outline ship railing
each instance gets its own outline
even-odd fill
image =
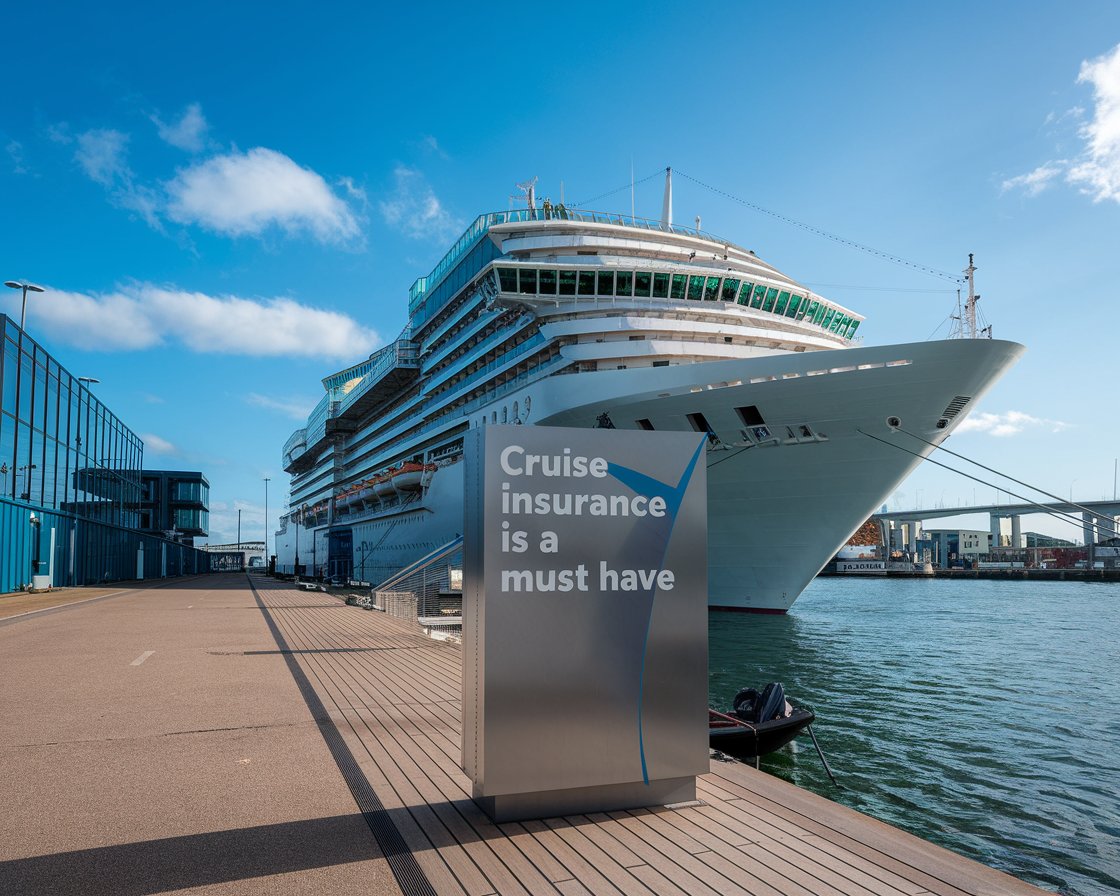
[[[372,366],[364,374],[361,379],[338,403],[336,414],[342,414],[351,406],[370,388],[392,371],[399,368],[415,368],[419,366],[419,352],[417,344],[407,339],[399,339],[378,352],[371,362]]]
[[[292,451],[297,448],[306,446],[306,429],[302,428],[297,430],[288,438],[283,447],[283,457],[288,458]]]
[[[446,413],[424,426],[412,428],[408,422],[403,422],[381,436],[385,449],[368,463],[373,468],[408,449],[401,446],[406,442],[413,444],[434,433],[462,423],[463,418],[489,403],[532,382],[558,371],[572,362],[558,356],[549,359],[530,369],[519,374],[461,405],[457,405],[450,413]],[[432,400],[436,404],[455,401],[454,395],[444,394]]]
[[[469,387],[489,374],[508,364],[522,355],[530,352],[547,341],[545,336],[538,332],[523,342],[508,350],[500,356],[472,373],[457,384],[458,391]],[[428,385],[429,389],[434,388],[451,376],[455,375],[455,370],[448,370],[432,380]],[[468,364],[472,356],[483,355],[492,348],[481,344],[463,361]]]
[[[418,309],[427,295],[438,287],[445,275],[453,269],[457,262],[485,236],[491,227],[503,224],[553,220],[567,220],[579,223],[615,225],[701,238],[710,241],[724,243],[718,237],[693,227],[619,213],[606,213],[555,206],[546,213],[543,208],[513,210],[483,214],[476,218],[444,256],[428,276],[418,278],[409,290],[409,311],[411,316]]]
[[[308,445],[316,444],[325,437],[327,419],[334,418],[338,402],[331,400],[327,394],[317,405],[308,419],[308,424],[306,428],[306,437]]]

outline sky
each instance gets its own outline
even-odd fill
[[[210,543],[243,539],[262,538],[267,477],[270,532],[287,502],[280,447],[322,395],[321,379],[396,337],[407,321],[407,292],[479,213],[509,209],[517,183],[538,176],[538,196],[611,212],[635,212],[659,218],[663,168],[674,167],[674,217],[746,246],[794,278],[867,316],[859,332],[866,345],[918,342],[947,336],[961,269],[975,252],[981,315],[997,337],[1023,342],[1028,351],[949,440],[953,450],[1055,494],[1080,500],[1112,498],[1120,443],[1116,365],[1120,272],[1120,3],[762,4],[655,3],[575,3],[508,10],[468,4],[130,3],[9,5],[0,17],[10,38],[0,88],[0,276],[44,286],[28,299],[27,330],[75,375],[97,377],[96,393],[145,443],[145,467],[204,471],[210,482]],[[1007,501],[1007,494],[926,464],[889,499],[890,509]],[[1081,531],[1041,516],[1026,518],[1023,528],[1077,539]],[[19,319],[20,293],[4,290],[0,310]],[[961,523],[987,529],[986,516]]]

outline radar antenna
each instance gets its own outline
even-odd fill
[[[528,208],[531,211],[535,210],[535,186],[538,181],[538,177],[534,175],[531,179],[525,182],[516,184],[516,187],[524,193],[524,197]],[[518,197],[511,197],[512,200]]]

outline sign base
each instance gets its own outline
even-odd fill
[[[489,796],[476,796],[475,801],[496,824],[529,819],[660,806],[694,801],[696,797],[696,780],[694,776],[656,780],[647,785],[641,782]]]

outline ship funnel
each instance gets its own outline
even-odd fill
[[[672,191],[671,168],[667,167],[666,172],[661,223],[665,225],[672,225]]]

